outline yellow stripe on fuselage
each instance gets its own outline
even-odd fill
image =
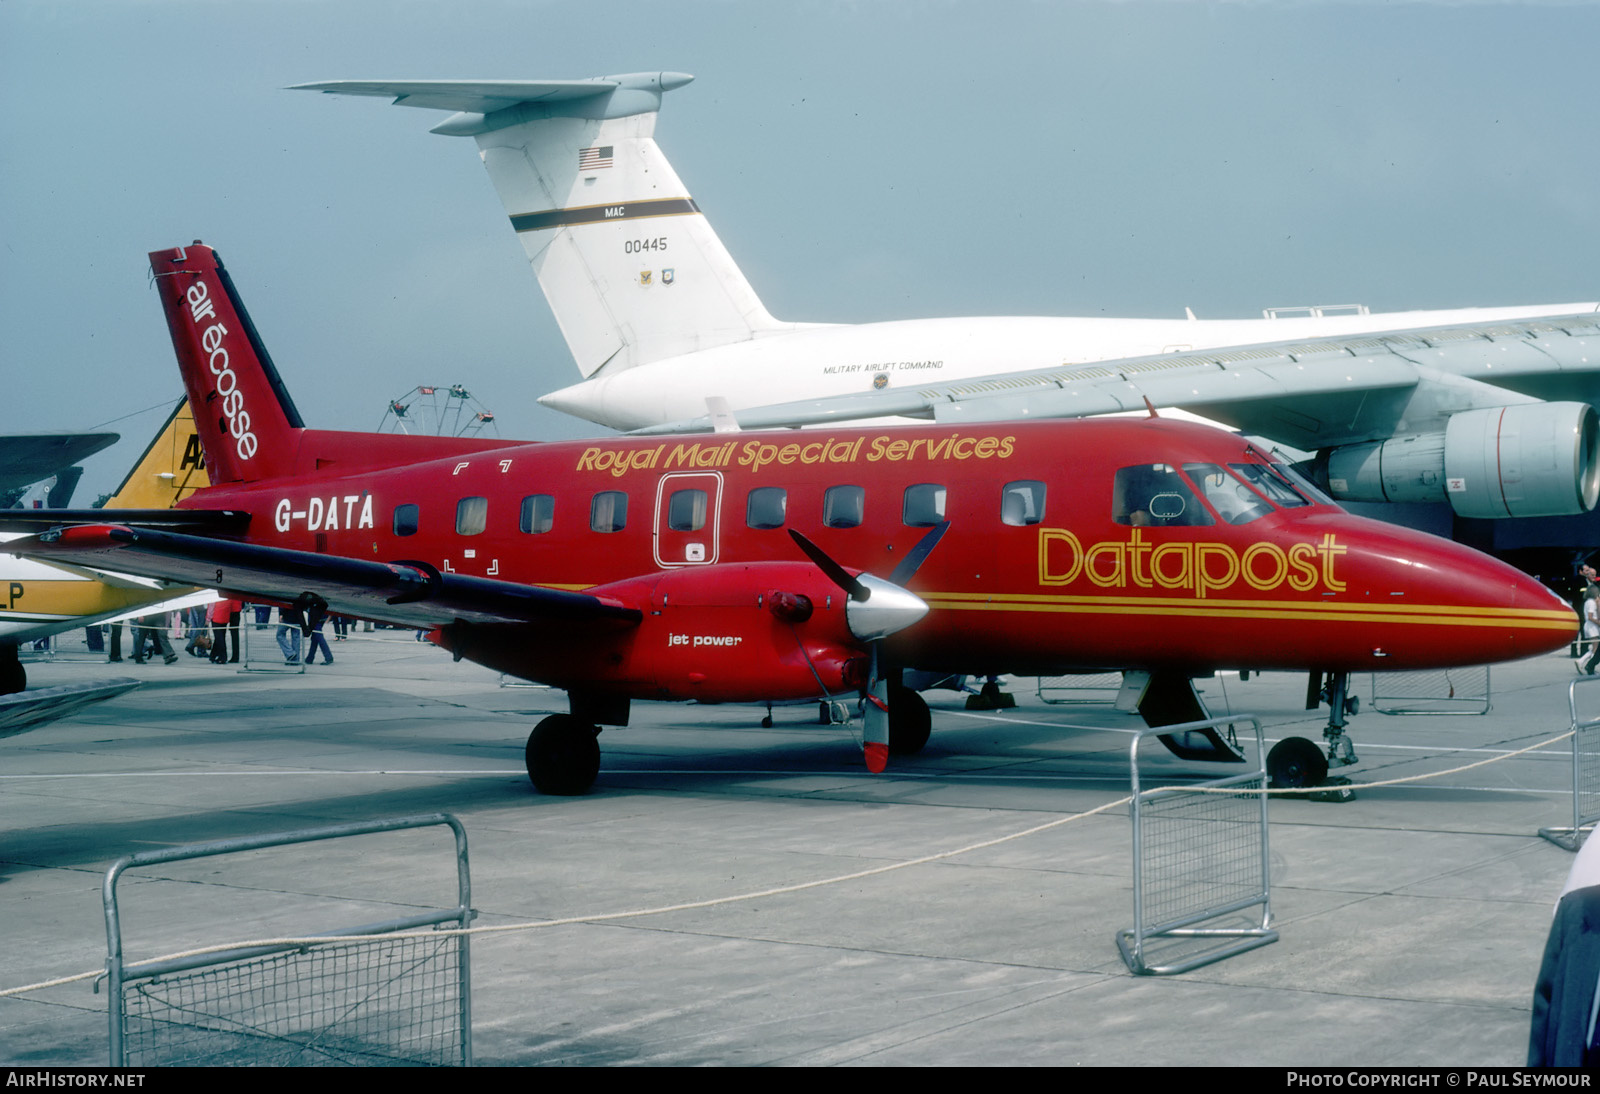
[[[1334,601],[1304,601],[1112,596],[1069,596],[1060,594],[917,592],[933,610],[1146,615],[1195,615],[1196,611],[1230,618],[1459,626],[1510,626],[1540,630],[1572,630],[1578,626],[1575,614],[1563,608],[1531,609],[1409,603],[1370,604]],[[545,584],[541,587],[580,592],[596,587],[590,583]]]
[[[1344,622],[1476,626],[1514,626],[1533,629],[1570,630],[1576,626],[1576,617],[1565,609],[1522,609],[1430,604],[1368,604],[1332,601],[1243,600],[1113,596],[1067,596],[1043,594],[989,594],[925,592],[917,594],[933,608],[949,610],[1096,614],[1170,615],[1177,610],[1243,619],[1297,619]]]

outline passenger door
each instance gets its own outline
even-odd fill
[[[719,512],[723,483],[721,474],[713,472],[668,473],[658,481],[653,534],[654,557],[658,567],[676,567],[715,564],[719,553]]]

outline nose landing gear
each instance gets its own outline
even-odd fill
[[[1284,739],[1274,746],[1267,756],[1268,785],[1274,788],[1297,788],[1325,786],[1330,789],[1307,796],[1312,801],[1343,802],[1353,800],[1355,796],[1347,778],[1327,775],[1330,768],[1351,765],[1359,761],[1352,742],[1345,732],[1348,719],[1359,713],[1359,697],[1349,694],[1349,674],[1345,672],[1315,672],[1309,677],[1306,709],[1314,710],[1324,701],[1330,708],[1329,723],[1325,728],[1326,755],[1309,739],[1298,737]]]

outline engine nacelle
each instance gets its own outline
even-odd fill
[[[552,648],[537,651],[539,664],[555,666],[550,678],[560,686],[603,690],[636,698],[736,702],[853,696],[866,677],[866,644],[851,631],[848,596],[810,561],[735,563],[673,569],[586,590],[592,596],[639,608],[644,616],[637,626],[624,632],[551,632]]]
[[[1449,502],[1456,514],[1470,519],[1572,515],[1592,511],[1600,497],[1600,421],[1590,403],[1565,402],[1524,404],[1466,411],[1452,415],[1443,432],[1344,446],[1318,454],[1318,477],[1336,499],[1363,502]]]

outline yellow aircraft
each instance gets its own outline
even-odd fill
[[[166,602],[197,592],[193,587],[72,567],[48,565],[0,553],[0,694],[19,692],[26,688],[26,675],[18,657],[19,644],[77,628],[165,609]],[[188,401],[181,399],[104,508],[108,509],[165,510],[194,491],[210,485]]]

